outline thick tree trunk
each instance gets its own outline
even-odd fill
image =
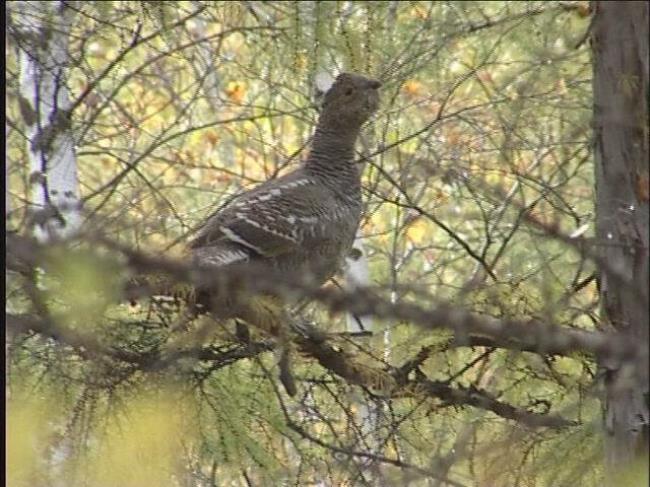
[[[620,333],[647,344],[649,327],[648,294],[649,275],[648,258],[649,233],[648,154],[648,2],[594,2],[594,19],[592,35],[592,46],[594,58],[594,120],[596,184],[597,239],[607,269],[601,269],[600,287],[603,321]],[[647,355],[643,359],[617,363],[601,362],[605,378],[604,416],[606,471],[609,485],[621,485],[619,475],[639,460],[648,461],[648,385]]]

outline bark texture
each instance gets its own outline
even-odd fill
[[[618,332],[647,345],[649,324],[648,297],[648,242],[649,238],[648,135],[648,2],[593,2],[594,12],[592,42],[594,62],[594,122],[596,181],[597,241],[606,265],[600,271],[600,287],[603,321]],[[609,485],[617,485],[615,476],[638,459],[648,462],[648,382],[647,347],[644,355],[619,361],[601,361],[605,380],[604,416],[606,469]]]
[[[70,236],[80,227],[79,194],[76,159],[70,117],[71,102],[66,75],[70,64],[69,47],[69,33],[75,12],[64,2],[34,2],[15,2],[12,13],[22,48],[20,52],[20,92],[19,107],[26,126],[31,170],[30,181],[32,188],[32,212],[37,237],[45,242],[48,238]]]

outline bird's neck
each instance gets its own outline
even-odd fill
[[[307,170],[317,176],[324,176],[325,179],[335,181],[339,183],[359,184],[360,175],[358,169],[354,163],[354,146],[359,133],[359,128],[353,129],[344,129],[320,123],[316,129],[313,140],[310,153],[305,163]]]

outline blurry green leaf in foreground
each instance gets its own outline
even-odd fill
[[[121,270],[119,265],[114,259],[86,251],[72,250],[55,247],[48,252],[44,284],[49,297],[56,303],[53,310],[61,319],[62,323],[78,323],[82,320],[89,324],[101,317],[109,304],[116,301],[119,297],[121,278]]]
[[[7,404],[7,436],[6,441],[7,453],[7,473],[8,485],[15,487],[38,485],[40,477],[44,474],[45,460],[51,441],[54,427],[55,409],[51,406],[58,403],[53,396],[37,393],[32,391],[28,394],[24,391],[14,391]]]
[[[79,465],[84,469],[90,485],[99,486],[121,486],[125,487],[171,485],[171,479],[182,467],[183,452],[192,445],[191,427],[184,418],[190,419],[194,416],[187,409],[188,404],[178,398],[178,394],[169,390],[161,392],[138,395],[109,419],[105,429],[98,433],[97,447],[92,449]]]

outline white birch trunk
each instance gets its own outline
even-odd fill
[[[71,236],[79,229],[81,218],[76,159],[70,121],[71,102],[66,77],[69,63],[68,42],[70,29],[74,13],[64,2],[31,1],[11,3],[9,9],[19,25],[20,47],[20,87],[19,104],[27,138],[32,198],[30,211],[34,225],[35,237],[42,242]],[[62,463],[69,455],[69,439],[65,439],[59,444],[54,446],[51,454],[41,460],[50,485],[63,485],[60,479]]]
[[[369,269],[366,255],[361,235],[361,231],[359,231],[354,242],[352,252],[350,256],[346,258],[345,283],[345,287],[350,291],[366,287],[370,285]],[[375,411],[375,408],[364,400],[363,395],[357,399],[358,405],[358,409],[356,414],[364,436],[367,440],[367,444],[369,448],[369,453],[375,453],[376,443],[374,436],[379,411]],[[347,331],[351,333],[363,331],[372,331],[372,316],[358,316],[347,312],[346,318],[347,322]]]
[[[352,255],[346,258],[346,267],[345,276],[346,288],[351,291],[369,286],[370,282],[368,262],[360,232],[359,232],[354,242]],[[347,323],[347,332],[372,331],[372,316],[359,316],[348,313],[346,317]]]
[[[16,2],[12,7],[20,23],[23,47],[20,52],[20,109],[25,123],[31,172],[30,177],[36,237],[42,241],[58,237],[67,237],[74,233],[80,225],[79,194],[74,142],[69,121],[70,98],[66,80],[66,73],[69,62],[68,47],[68,34],[74,12],[65,6],[65,2],[33,2]]]

